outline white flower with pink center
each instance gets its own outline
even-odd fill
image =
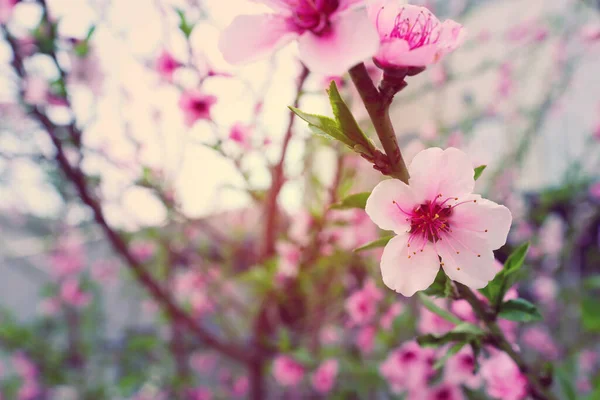
[[[408,168],[411,177],[408,185],[399,180],[393,179],[382,181],[375,187],[366,204],[366,213],[381,229],[394,231],[396,235],[385,247],[381,261],[382,281],[390,288],[406,296],[411,296],[417,291],[430,287],[441,265],[449,278],[475,289],[483,288],[496,274],[493,251],[504,245],[512,220],[511,212],[506,208],[472,193],[475,184],[473,165],[465,153],[455,148],[446,149],[430,148],[417,154]]]

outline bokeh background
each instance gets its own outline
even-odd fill
[[[270,398],[396,398],[379,367],[393,349],[416,334],[438,329],[416,302],[390,292],[380,282],[377,250],[358,256],[351,250],[378,237],[375,226],[358,211],[324,211],[330,202],[350,193],[370,190],[382,178],[366,161],[310,133],[303,121],[296,122],[283,166],[286,178],[279,194],[279,239],[276,255],[266,258],[260,253],[274,166],[279,161],[301,70],[294,44],[268,58],[246,66],[228,66],[217,49],[218,34],[236,15],[268,12],[266,6],[245,0],[66,0],[22,1],[8,11],[10,1],[0,0],[0,22],[20,46],[28,79],[21,79],[12,68],[13,50],[8,40],[0,40],[0,393],[7,399],[96,399],[245,398],[248,394],[251,367],[227,358],[176,324],[132,274],[54,160],[55,150],[46,130],[31,111],[40,108],[59,132],[73,127],[82,132],[81,145],[67,144],[66,156],[83,171],[110,227],[122,234],[132,253],[172,297],[213,335],[252,349],[256,322],[268,320],[265,336],[279,354],[292,354],[308,375],[324,360],[334,357],[339,363],[338,382],[329,394],[316,393],[309,377],[292,389],[281,384],[268,362],[263,371]],[[454,18],[469,30],[466,43],[445,60],[413,78],[393,102],[392,117],[406,159],[428,146],[459,147],[487,169],[477,183],[477,191],[509,207],[515,218],[508,245],[496,255],[502,262],[515,246],[530,240],[526,276],[518,287],[519,294],[539,305],[545,321],[515,328],[514,338],[535,366],[554,364],[557,393],[564,399],[599,398],[598,355],[600,264],[600,16],[598,3],[572,0],[451,0],[424,2],[441,18]],[[371,281],[385,294],[375,315],[391,319],[391,327],[353,325],[348,316],[348,298]],[[192,88],[217,97],[210,119],[187,124],[180,102],[181,94]],[[301,92],[300,105],[304,111],[328,114],[325,89],[333,77],[309,74]],[[367,132],[375,138],[359,99],[346,77],[334,77]],[[295,256],[289,246],[316,248],[313,268],[285,270]],[[157,61],[166,50],[181,64],[170,79],[161,72]],[[464,393],[469,398],[494,398],[482,390]],[[315,246],[300,243],[308,237]]]

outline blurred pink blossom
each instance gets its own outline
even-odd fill
[[[420,333],[443,334],[453,329],[455,325],[443,318],[437,314],[430,311],[426,308],[423,305],[420,310],[420,316],[418,324],[418,329]],[[434,300],[440,308],[445,308],[443,303],[443,299]]]
[[[278,266],[278,272],[282,275],[287,278],[296,276],[298,273],[300,258],[302,253],[301,249],[297,246],[293,244],[286,242],[280,241],[276,243],[276,251],[280,258]]]
[[[213,395],[210,389],[209,389],[205,387],[197,387],[195,388],[187,391],[187,395],[186,399],[193,400],[211,400],[213,399]]]
[[[285,355],[278,355],[273,362],[273,374],[278,383],[282,386],[287,387],[293,387],[298,385],[304,376],[304,367],[290,357]]]
[[[525,328],[521,336],[522,343],[529,348],[534,349],[543,355],[547,360],[557,360],[560,355],[560,352],[555,342],[544,328],[537,326]]]
[[[172,81],[174,72],[183,65],[176,59],[175,59],[171,53],[166,50],[162,50],[162,51],[156,59],[155,64],[155,68],[159,75],[164,79],[168,81]]]
[[[590,186],[590,188],[589,191],[592,197],[597,200],[600,200],[600,182],[598,182]]]
[[[184,91],[182,94],[179,101],[179,107],[183,113],[185,122],[188,127],[192,127],[197,120],[205,120],[212,121],[211,112],[211,108],[217,101],[217,96],[205,94],[196,89]]]
[[[600,40],[600,24],[596,23],[590,23],[585,25],[580,29],[579,33],[582,39],[587,42],[594,42]]]
[[[319,336],[321,343],[325,345],[333,345],[339,343],[340,339],[340,333],[338,328],[332,325],[327,325],[320,330]]]
[[[308,1],[291,2],[284,0],[258,0],[273,9],[274,13],[259,15],[241,15],[236,17],[228,28],[224,30],[219,41],[219,46],[225,60],[233,64],[238,64],[257,60],[297,38],[298,41],[301,61],[312,71],[334,75],[341,75],[351,67],[375,54],[378,46],[377,33],[370,23],[364,10],[354,10],[361,1],[355,0],[325,0],[316,2]]]
[[[376,328],[370,325],[369,326],[365,326],[360,329],[357,334],[355,342],[358,348],[362,354],[370,354],[373,350],[375,342]]]
[[[345,302],[345,308],[353,323],[357,325],[363,325],[369,323],[375,316],[377,309],[377,303],[382,299],[382,294],[372,281],[368,281],[362,289],[354,292]]]
[[[383,69],[392,69],[400,67],[423,67],[437,62],[443,57],[457,48],[463,43],[465,36],[465,31],[461,25],[451,20],[441,23],[433,13],[424,7],[406,4],[402,1],[396,0],[376,0],[368,3],[367,8],[371,21],[377,28],[381,42],[380,48],[374,58],[377,65]]]
[[[67,83],[70,85],[78,85],[88,88],[94,95],[99,96],[102,92],[104,80],[104,74],[100,67],[100,60],[96,53],[91,50],[88,54],[82,57],[75,54],[71,54],[71,68],[67,77]]]
[[[446,400],[461,400],[465,399],[462,389],[458,385],[454,385],[448,382],[443,382],[435,386],[412,390],[406,398],[406,400],[437,400],[441,399]]]
[[[238,122],[233,125],[230,130],[229,135],[229,139],[239,145],[242,150],[248,151],[252,149],[252,142],[251,140],[253,131],[251,126],[245,125]]]
[[[421,348],[414,340],[403,344],[398,348],[389,353],[388,357],[380,366],[380,373],[386,380],[392,391],[397,394],[407,390],[424,388],[433,371],[431,360],[434,354],[434,350],[429,348]]]
[[[249,387],[249,381],[247,376],[239,376],[233,383],[231,389],[232,396],[237,398],[242,397],[243,397],[247,394]]]
[[[35,106],[40,106],[46,104],[48,98],[49,90],[49,85],[46,79],[42,77],[38,76],[28,76],[24,83],[24,88],[23,99],[27,104]]]
[[[311,379],[312,384],[315,390],[322,394],[326,394],[331,391],[335,383],[338,372],[338,361],[334,359],[330,359],[322,362],[321,364],[314,373]]]
[[[391,330],[393,323],[398,316],[404,311],[404,304],[399,302],[393,302],[390,306],[383,316],[382,316],[380,320],[380,324],[383,329],[387,331]]]
[[[217,363],[217,359],[216,355],[211,353],[205,352],[195,352],[190,356],[189,363],[190,367],[200,374],[205,373],[213,369]]]
[[[476,361],[470,346],[465,346],[457,353],[448,359],[448,360],[444,367],[444,379],[448,382],[457,385],[465,385],[472,389],[476,389],[480,387],[482,383],[481,376],[475,373]]]
[[[156,251],[156,245],[152,241],[146,240],[134,240],[130,245],[130,250],[132,254],[138,262],[142,262],[143,263],[148,261],[153,258]]]
[[[6,24],[9,22],[10,18],[12,15],[14,7],[16,4],[18,0],[0,0],[0,24]]]
[[[559,289],[557,284],[555,280],[548,276],[539,276],[535,278],[532,284],[532,292],[536,299],[542,303],[547,304],[552,304],[555,302]]]
[[[91,300],[91,295],[82,291],[80,285],[79,280],[74,277],[69,277],[61,283],[60,290],[60,298],[67,304],[78,308],[87,306]]]
[[[520,400],[526,397],[528,392],[527,387],[528,383],[526,377],[520,372],[519,368],[511,358],[506,353],[500,352],[496,352],[493,356],[481,362],[480,372],[486,385],[486,391],[488,395],[496,399],[507,400]]]

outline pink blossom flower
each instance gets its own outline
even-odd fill
[[[486,385],[486,392],[493,398],[504,400],[520,400],[525,398],[528,392],[527,387],[528,383],[526,377],[520,372],[519,368],[507,354],[502,352],[496,352],[493,356],[488,359],[484,360],[481,364],[480,372]]]
[[[168,81],[172,81],[174,72],[183,65],[183,64],[173,57],[171,53],[166,50],[163,50],[156,59],[155,64],[155,68],[159,75],[164,79]]]
[[[247,376],[241,376],[236,379],[233,383],[232,387],[231,388],[231,392],[232,396],[237,398],[240,397],[244,397],[248,391],[249,385],[249,381]]]
[[[73,54],[71,56],[71,68],[67,77],[67,83],[71,85],[78,85],[88,88],[94,95],[99,96],[102,92],[104,80],[104,74],[101,69],[100,60],[94,51],[90,51],[87,55],[83,57]]]
[[[304,375],[304,367],[290,357],[283,355],[278,355],[273,362],[273,374],[278,383],[282,386],[287,387],[293,387],[299,384]]]
[[[421,348],[414,340],[403,344],[389,354],[387,359],[380,365],[380,373],[387,381],[392,391],[397,394],[407,390],[425,387],[427,382],[433,371],[431,360],[434,354],[434,350],[429,348]]]
[[[475,373],[476,361],[472,350],[469,346],[465,346],[456,354],[449,358],[444,368],[444,379],[448,382],[457,385],[465,385],[473,389],[480,387],[482,382],[481,376]]]
[[[38,399],[41,394],[41,389],[37,381],[28,381],[26,380],[19,389],[17,396],[17,400],[33,400]]]
[[[550,360],[556,360],[560,356],[560,352],[556,344],[547,331],[540,327],[534,326],[526,329],[522,334],[521,339],[524,345],[537,351],[543,355],[546,358]]]
[[[195,352],[190,356],[189,363],[190,367],[199,373],[205,373],[214,368],[217,362],[217,358],[214,354],[205,352]]]
[[[37,367],[29,357],[25,353],[21,352],[17,352],[12,356],[11,361],[15,370],[20,377],[24,380],[28,381],[37,379],[38,373],[39,372]]]
[[[377,185],[367,201],[366,210],[371,219],[382,229],[395,231],[396,235],[385,247],[381,261],[381,270],[384,283],[390,288],[406,296],[412,296],[416,291],[426,289],[433,281],[441,265],[449,278],[476,289],[483,288],[496,274],[493,251],[504,245],[512,220],[510,211],[506,208],[472,193],[474,187],[473,166],[466,154],[455,148],[446,149],[430,148],[419,153],[409,166],[410,180],[408,185],[396,179],[385,180]]]
[[[553,278],[546,276],[538,276],[532,284],[532,290],[533,294],[537,300],[543,303],[548,304],[553,304],[555,300],[559,290],[558,286],[556,282]]]
[[[404,310],[404,305],[399,302],[394,302],[389,308],[386,312],[381,318],[380,323],[381,327],[388,332],[392,327],[394,321]]]
[[[146,262],[150,260],[154,255],[156,250],[156,246],[153,242],[146,240],[136,240],[130,244],[130,250],[133,256],[140,262]]]
[[[51,265],[53,274],[57,277],[62,277],[76,274],[81,271],[85,263],[84,249],[82,245],[82,240],[76,235],[67,235],[60,238],[51,256],[50,265]]]
[[[455,325],[424,307],[421,307],[419,320],[418,327],[419,332],[424,333],[443,334],[453,329]],[[445,308],[441,299],[436,301],[441,308]]]
[[[213,399],[213,395],[211,391],[211,390],[205,387],[198,387],[187,391],[187,395],[186,399],[193,400],[211,400]]]
[[[373,326],[365,326],[360,329],[356,337],[355,343],[359,350],[364,354],[368,354],[372,352],[374,347],[375,341],[376,328]]]
[[[61,307],[61,302],[60,298],[56,297],[48,297],[50,298],[45,298],[40,301],[37,308],[39,313],[47,317],[54,316],[60,311]]]
[[[31,105],[38,106],[46,104],[49,92],[49,85],[46,79],[38,76],[29,76],[24,83],[24,90],[23,99],[26,103]]]
[[[80,287],[80,284],[78,279],[74,277],[70,277],[63,281],[60,287],[60,297],[65,303],[78,308],[87,306],[91,300],[91,295],[82,291]]]
[[[236,143],[244,150],[248,151],[252,149],[252,143],[251,139],[252,135],[252,127],[239,123],[235,123],[231,128],[229,134],[229,139]]]
[[[203,93],[198,90],[189,90],[182,93],[179,102],[179,106],[183,113],[186,125],[189,127],[193,126],[196,121],[201,120],[212,120],[211,113],[211,108],[217,101],[217,97],[213,95],[208,95]]]
[[[322,394],[326,394],[331,391],[335,383],[338,372],[338,361],[334,359],[330,359],[324,361],[318,368],[313,375],[311,380],[313,386],[316,391]]]
[[[0,24],[6,24],[8,23],[13,12],[13,9],[17,2],[17,0],[0,0]]]
[[[352,66],[374,55],[378,46],[377,34],[370,23],[364,10],[354,10],[360,0],[254,0],[266,4],[274,10],[273,14],[237,16],[223,32],[219,41],[219,47],[226,61],[237,64],[254,61],[263,57],[272,51],[296,39],[298,40],[301,61],[311,70],[325,74],[341,75]]]
[[[594,42],[600,39],[600,24],[594,23],[589,23],[591,24],[584,25],[579,32],[580,35],[583,40],[587,42]]]
[[[579,369],[581,373],[590,373],[598,361],[598,355],[596,351],[587,349],[581,352],[578,358]]]
[[[363,325],[371,321],[375,315],[377,310],[377,304],[382,296],[381,292],[376,287],[372,281],[369,281],[362,289],[355,292],[345,301],[345,308],[354,324],[359,325]]]
[[[95,262],[91,269],[91,274],[93,278],[100,283],[110,285],[115,283],[118,276],[118,269],[117,265],[115,261],[100,260],[100,261]]]
[[[319,338],[322,344],[327,345],[332,345],[337,344],[340,340],[340,333],[337,327],[331,325],[327,325],[321,329],[319,334]]]
[[[459,386],[446,382],[444,382],[433,387],[422,388],[413,390],[410,392],[406,400],[461,400],[465,399],[462,390]]]
[[[461,25],[451,20],[441,23],[433,13],[424,7],[404,4],[397,0],[375,0],[368,4],[367,8],[371,21],[377,28],[381,43],[379,50],[374,58],[375,63],[382,69],[391,69],[401,67],[425,67],[438,61],[447,54],[453,51],[463,43],[465,35],[465,31]]]

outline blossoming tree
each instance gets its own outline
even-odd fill
[[[557,184],[526,190],[517,183],[532,168],[526,156],[541,147],[544,160],[557,160],[536,138],[562,109],[581,60],[600,39],[600,23],[583,24],[592,6],[567,0],[537,16],[503,26],[501,35],[482,27],[480,32],[435,15],[446,14],[468,25],[473,13],[488,6],[476,1],[405,2],[400,0],[256,0],[244,16],[220,2],[90,3],[78,12],[94,15],[89,25],[77,32],[78,13],[54,0],[0,0],[0,15],[7,100],[0,105],[0,133],[3,204],[0,219],[8,250],[2,260],[0,323],[0,399],[81,399],[358,398],[455,399],[597,399],[600,395],[598,352],[600,196],[598,119],[582,137],[578,157],[562,162],[564,176]],[[210,210],[198,216],[184,199],[192,192],[208,192],[208,181],[226,182],[225,168],[233,169],[234,185]],[[451,69],[450,58],[466,64],[462,49],[493,47],[492,38],[512,44],[501,59],[484,60],[466,73]],[[537,100],[519,101],[523,73],[542,70],[532,59],[542,47],[552,62]],[[478,124],[506,119],[503,146],[486,136],[487,151],[473,145]],[[426,99],[459,89],[465,106],[450,119]],[[144,18],[153,13],[160,24],[159,43],[146,52],[118,46],[153,34]],[[484,73],[497,74],[495,91],[482,84],[478,96],[456,84],[474,82]],[[248,80],[242,71],[265,59],[288,64],[284,69],[271,62],[262,84],[254,73]],[[434,112],[433,121],[415,132],[404,133],[422,109]],[[216,30],[210,16],[226,10],[234,15],[227,25]],[[136,12],[147,13],[130,32],[113,24],[126,14],[126,27],[137,22]],[[210,42],[222,63],[214,62],[202,46]],[[35,189],[13,190],[35,175]],[[27,271],[37,285],[27,285],[15,271]],[[277,92],[283,85],[292,86],[290,97]],[[51,210],[40,217],[31,205]],[[282,70],[284,84],[272,85]],[[280,120],[284,134],[272,133]],[[223,204],[241,198],[234,208]]]

